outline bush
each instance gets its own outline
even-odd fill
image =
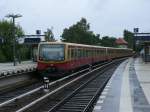
[[[0,51],[0,62],[6,62],[6,58],[1,50]]]

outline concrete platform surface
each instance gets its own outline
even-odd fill
[[[23,63],[22,61],[20,65],[18,62],[16,66],[13,66],[13,63],[0,63],[0,76],[3,75],[12,74],[10,73],[15,73],[23,71],[35,69],[37,65],[35,62],[31,61],[23,61]]]
[[[135,59],[131,58],[120,64],[120,65],[116,70],[106,86],[104,90],[100,96],[93,110],[93,112],[150,112],[150,63],[147,63],[143,62],[141,58],[137,58]]]

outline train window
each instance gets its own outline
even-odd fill
[[[89,57],[91,57],[91,50],[89,48]]]
[[[81,56],[83,59],[84,55],[84,49],[82,47],[81,52]]]
[[[75,58],[78,59],[78,55],[79,55],[78,49],[75,49]]]
[[[93,54],[91,48],[90,50],[90,58],[92,55]]]
[[[74,49],[71,49],[71,59],[74,59]]]
[[[68,48],[68,58],[70,61],[72,57],[71,56],[71,48]]]
[[[79,49],[79,58],[83,57],[82,56],[82,51],[83,50]]]
[[[100,52],[100,48],[98,51],[98,55],[99,57],[101,53]]]
[[[89,48],[89,58],[91,55],[91,50]]]
[[[102,57],[104,54],[103,49],[100,50],[101,52]]]
[[[84,49],[84,57],[86,57],[86,49]]]
[[[85,49],[83,47],[82,52],[82,57],[85,57]]]
[[[88,57],[90,57],[90,50],[88,49],[87,53],[88,51]]]
[[[79,50],[78,49],[74,50],[76,51],[75,55],[76,53],[75,57],[78,58],[79,58]]]
[[[82,58],[85,57],[85,50],[86,49],[82,48]]]
[[[80,58],[81,56],[81,50],[79,49],[77,49],[77,55],[78,53],[77,57]]]
[[[94,52],[93,56],[95,57],[96,55],[96,49],[93,50]]]
[[[102,56],[103,54],[103,50],[101,48],[99,51],[99,55]]]
[[[70,55],[70,48],[68,48],[68,53],[67,51],[68,55],[66,56],[68,56],[68,60],[70,60],[71,56]]]
[[[88,57],[88,49],[86,49],[86,57]]]
[[[81,58],[82,53],[80,48],[79,51],[79,56],[77,57]]]
[[[98,56],[98,48],[96,51],[96,56]]]
[[[82,53],[82,49],[80,49],[80,58],[82,58],[83,54]]]
[[[87,57],[87,49],[84,50],[85,54],[85,57]]]
[[[75,47],[74,52],[74,59],[77,59],[78,53],[77,49]]]
[[[96,48],[96,55],[95,55],[97,58],[98,54],[98,50]]]
[[[78,59],[78,49],[76,48],[73,50],[75,51],[74,54],[74,59]]]

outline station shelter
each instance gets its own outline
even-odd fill
[[[146,62],[150,62],[150,33],[135,33],[134,35],[135,39],[135,43],[136,45],[135,46],[141,45],[143,49],[142,50],[140,54],[141,54],[144,61]]]

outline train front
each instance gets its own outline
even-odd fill
[[[38,49],[38,67],[37,65],[38,72],[42,77],[46,76],[47,77],[58,77],[62,75],[63,75],[63,74],[65,70],[64,70],[65,54],[65,44],[57,43],[53,43],[43,42],[45,43],[40,43]]]

